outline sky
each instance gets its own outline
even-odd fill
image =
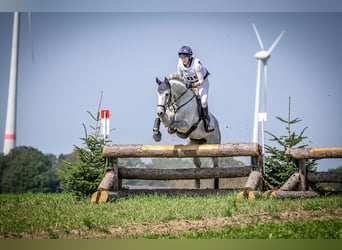
[[[81,146],[84,135],[83,123],[88,127],[96,125],[87,112],[96,113],[101,92],[103,92],[102,108],[111,110],[111,129],[110,140],[116,144],[156,144],[152,138],[152,128],[156,112],[157,98],[155,77],[163,78],[168,74],[176,71],[178,49],[183,45],[190,45],[196,55],[210,72],[209,109],[219,120],[223,142],[252,142],[257,61],[254,55],[260,48],[251,24],[256,24],[265,47],[269,47],[283,29],[285,33],[268,62],[268,87],[262,88],[261,111],[267,112],[268,119],[264,129],[278,136],[287,134],[285,125],[277,120],[276,116],[288,118],[288,100],[291,95],[291,119],[298,118],[302,120],[291,128],[298,133],[307,126],[305,134],[308,138],[305,142],[311,147],[342,147],[341,123],[342,89],[342,12],[230,12],[226,11],[204,12],[173,11],[169,12],[147,11],[113,11],[101,12],[33,11],[31,15],[32,21],[32,35],[30,40],[27,12],[21,12],[17,102],[17,144],[35,147],[43,152],[57,155],[71,153],[75,145]],[[0,131],[5,131],[13,16],[13,12],[0,12]],[[319,160],[318,170],[322,171],[342,165],[342,159]],[[161,144],[185,144],[186,140],[170,135],[162,128],[163,138]],[[273,145],[266,134],[265,144]],[[4,142],[0,140],[0,149]]]

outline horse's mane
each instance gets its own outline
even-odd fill
[[[177,80],[183,83],[184,85],[185,81],[184,83],[184,78],[177,73],[172,73],[168,75],[167,78],[169,81],[172,80]]]

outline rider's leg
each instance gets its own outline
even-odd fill
[[[203,118],[205,128],[206,132],[211,132],[214,130],[214,126],[211,123],[208,110],[208,96],[209,84],[208,80],[205,80],[199,88],[199,92],[201,97],[201,104],[202,110],[201,114]]]
[[[214,131],[214,128],[212,124],[211,125],[210,117],[208,113],[208,107],[203,107],[202,105],[203,117],[205,125],[205,128],[206,132],[210,132]]]

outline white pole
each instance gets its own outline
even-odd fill
[[[268,121],[267,120],[267,113],[265,112],[263,113],[259,113],[258,116],[258,121],[261,122],[262,130],[262,148],[263,164],[263,175],[265,172],[265,144],[264,127],[264,122]]]
[[[6,156],[16,145],[16,94],[17,76],[18,56],[19,34],[19,26],[20,16],[19,12],[14,12],[13,30],[12,41],[11,57],[10,74],[9,81],[8,102],[7,109],[6,124],[4,140],[4,145],[3,152]]]
[[[101,122],[102,134],[106,140],[109,136],[110,126],[110,111],[108,110],[101,110]]]
[[[259,108],[260,100],[259,102],[260,96],[260,90],[261,72],[262,61],[258,59],[257,74],[256,88],[255,103],[254,117],[253,136],[253,143],[258,143],[258,118]]]

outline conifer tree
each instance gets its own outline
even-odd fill
[[[100,113],[102,96],[102,92],[96,117],[91,112],[87,111],[95,122],[95,126],[89,126],[93,131],[90,135],[84,123],[83,124],[85,132],[85,137],[80,139],[83,141],[84,147],[81,147],[74,145],[74,151],[76,154],[77,158],[76,162],[72,162],[64,161],[64,168],[59,170],[58,173],[63,185],[64,191],[73,193],[78,196],[87,196],[95,192],[103,176],[106,167],[106,160],[102,153],[103,147],[108,141],[107,139],[100,135],[101,128],[100,117]]]
[[[296,118],[291,120],[291,114],[290,110],[291,106],[291,97],[289,97],[289,105],[288,118],[287,120],[280,117],[275,117],[282,123],[286,124],[287,135],[279,136],[279,137],[271,133],[272,132],[264,131],[271,136],[270,141],[276,142],[280,147],[280,148],[273,146],[265,145],[265,150],[267,155],[265,158],[265,169],[264,178],[268,184],[274,187],[281,187],[286,181],[294,172],[296,169],[294,162],[285,155],[286,149],[293,147],[300,148],[304,148],[309,145],[303,143],[307,138],[304,133],[308,127],[306,127],[298,134],[294,131],[291,130],[291,126],[300,122],[302,119]],[[316,161],[314,160],[307,160],[306,164],[308,168],[308,171],[315,171]]]

